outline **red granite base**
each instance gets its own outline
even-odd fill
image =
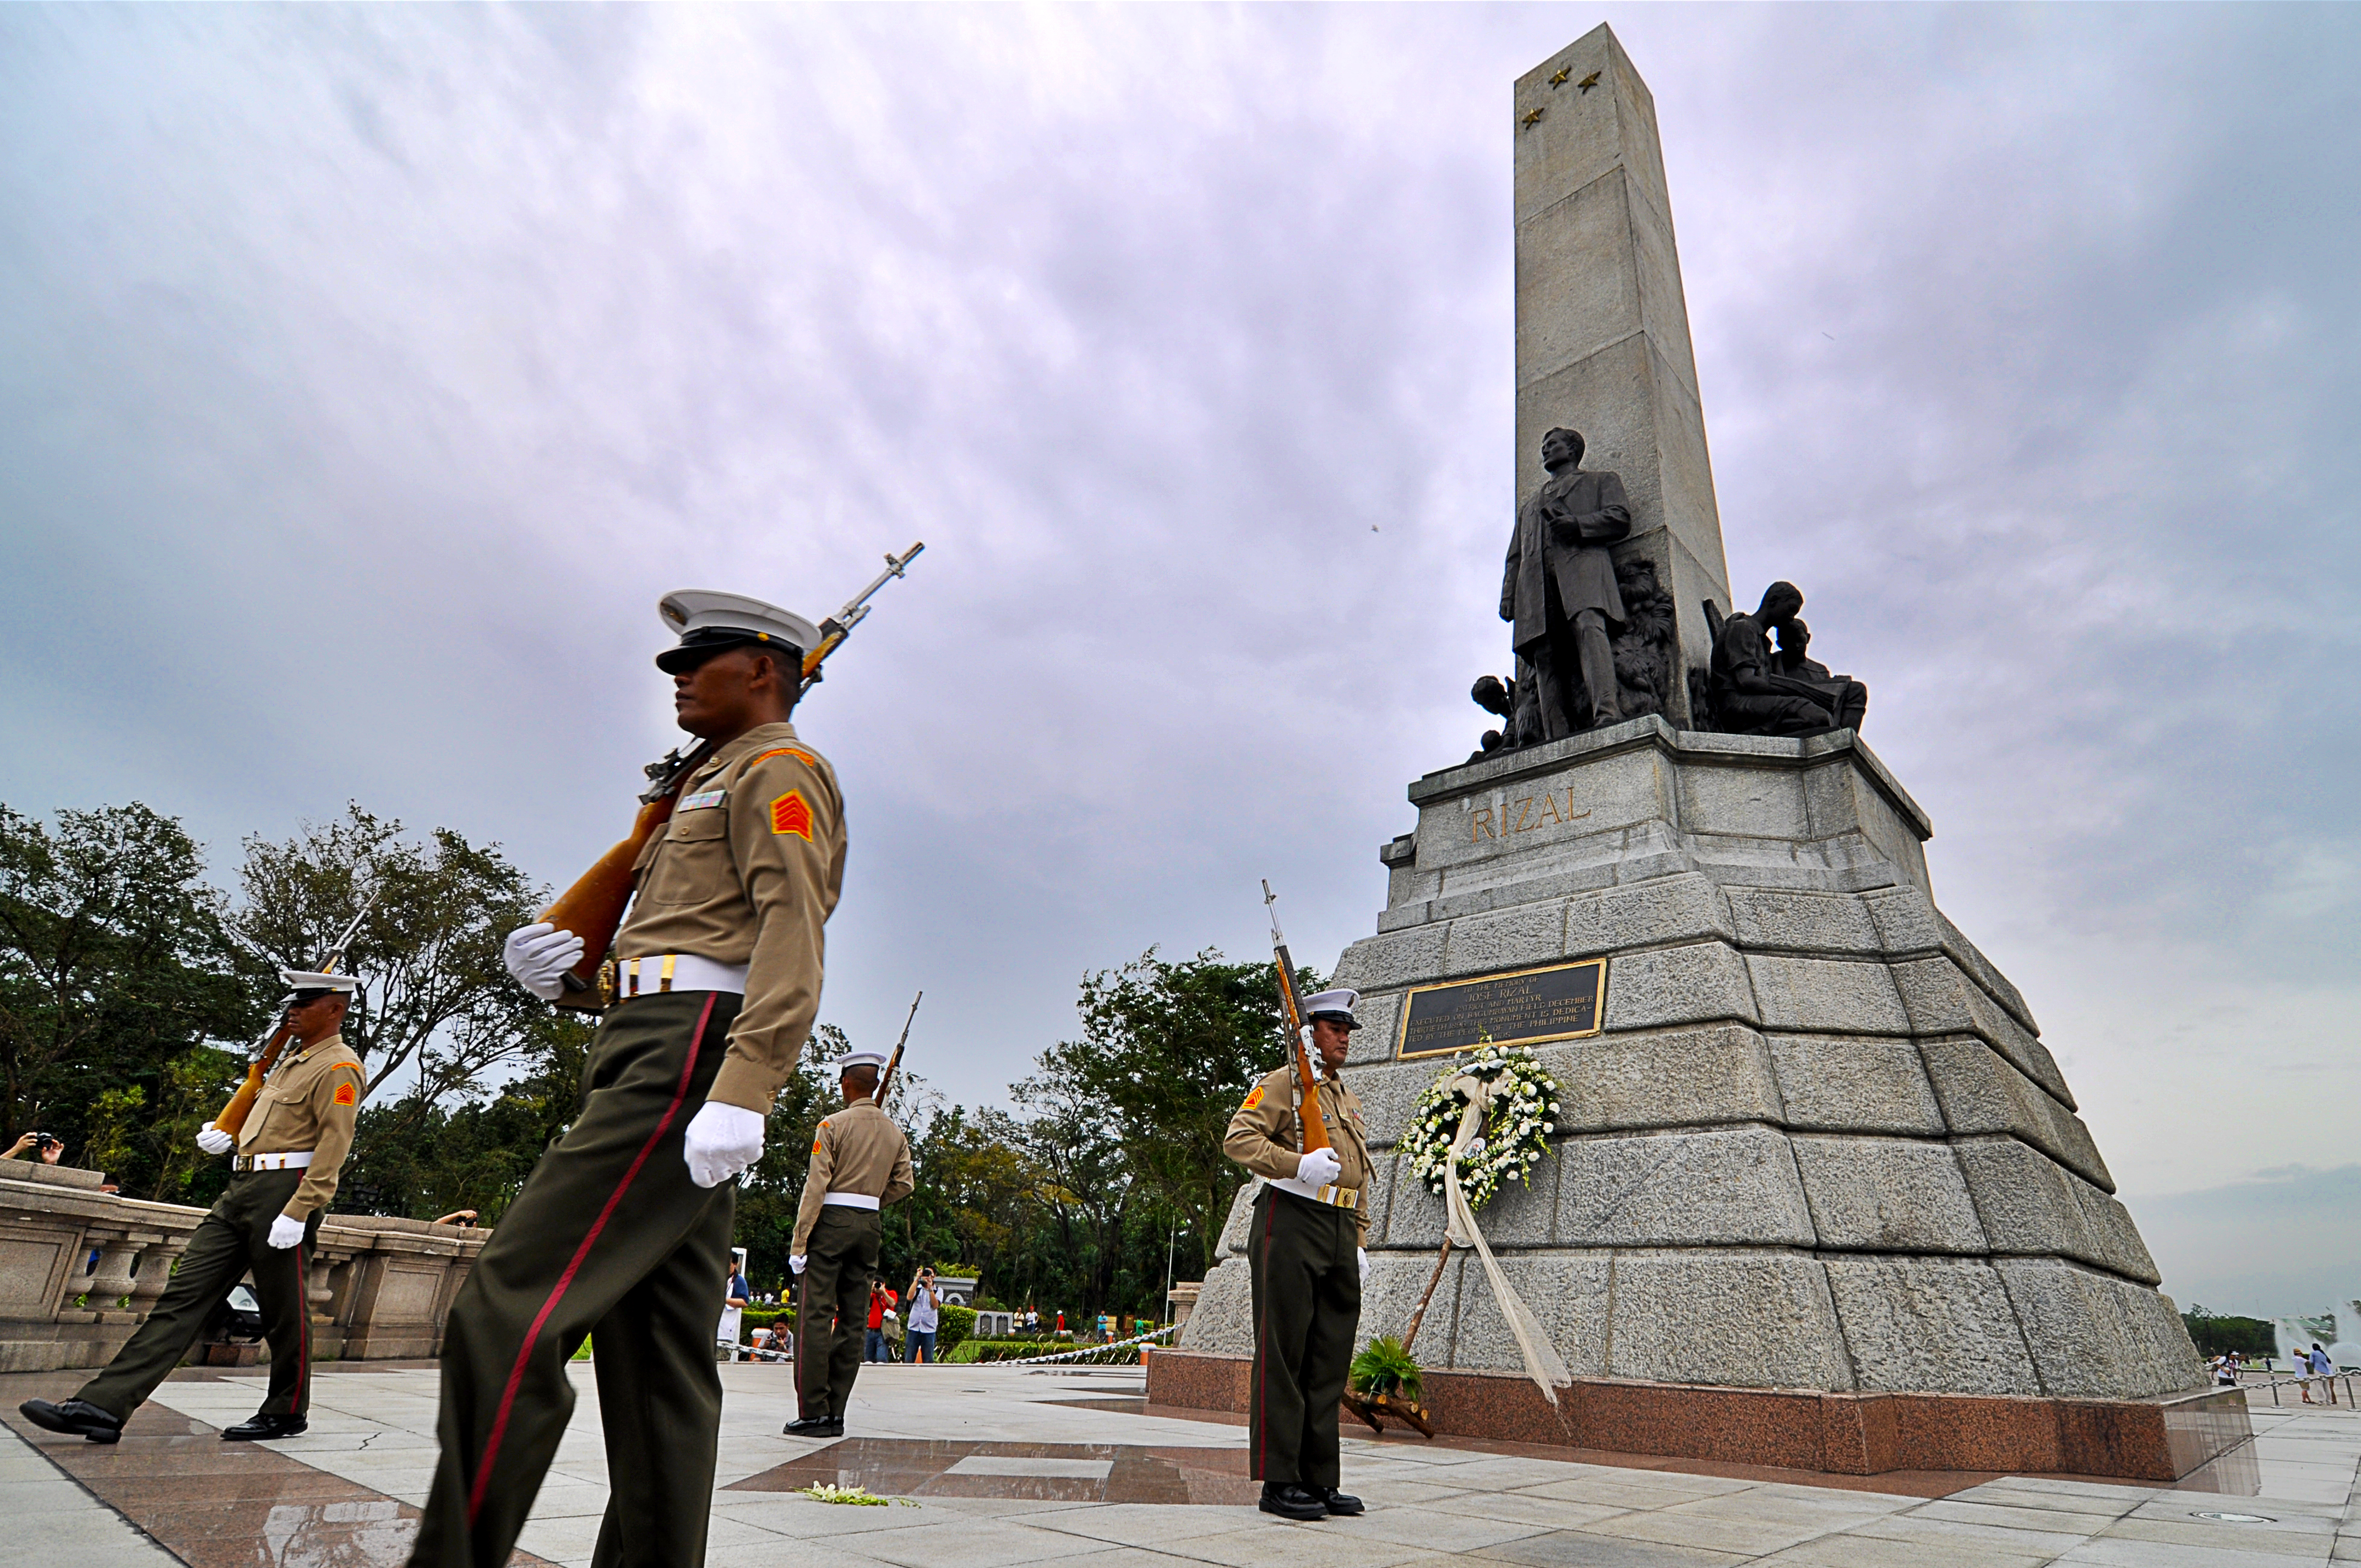
[[[1675,1385],[1620,1379],[1579,1378],[1554,1409],[1529,1379],[1510,1374],[1429,1370],[1423,1376],[1423,1400],[1441,1434],[1860,1475],[1905,1470],[2030,1473],[2170,1483],[2228,1453],[2253,1437],[2243,1391],[2213,1388],[2151,1400],[2100,1400],[1936,1394],[1860,1394]],[[1151,1404],[1233,1411],[1247,1409],[1249,1359],[1159,1350],[1148,1369]]]

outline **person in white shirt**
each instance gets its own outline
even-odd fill
[[[934,1269],[923,1266],[915,1277],[907,1294],[906,1342],[904,1358],[907,1364],[932,1363],[937,1360],[936,1342],[939,1327],[940,1300]]]

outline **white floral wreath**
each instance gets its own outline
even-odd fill
[[[1470,1099],[1464,1085],[1468,1077],[1485,1081],[1490,1104],[1486,1127],[1459,1155],[1456,1174],[1469,1210],[1483,1208],[1507,1179],[1530,1185],[1530,1173],[1548,1151],[1548,1139],[1559,1111],[1559,1087],[1529,1049],[1499,1047],[1485,1035],[1477,1052],[1450,1065],[1419,1100],[1400,1146],[1411,1157],[1412,1174],[1438,1198],[1445,1192],[1444,1168]]]

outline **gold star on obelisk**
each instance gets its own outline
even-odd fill
[[[1530,128],[1543,117],[1545,111],[1543,107],[1536,107],[1521,117],[1521,125],[1526,128]]]
[[[1598,83],[1601,73],[1595,71],[1576,83],[1580,92],[1585,93]]]
[[[1567,67],[1560,70],[1548,79],[1549,83],[1554,90],[1565,84],[1571,77],[1571,68]]]

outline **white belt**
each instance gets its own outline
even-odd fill
[[[833,1205],[876,1212],[880,1208],[880,1201],[878,1197],[846,1191],[830,1191],[824,1196],[823,1205]]]
[[[724,964],[697,956],[667,954],[620,959],[617,966],[616,992],[618,1000],[676,990],[686,992],[720,992],[743,995],[749,966]]]
[[[240,1171],[291,1169],[308,1168],[314,1158],[312,1151],[236,1156],[233,1168]]]
[[[1358,1208],[1362,1190],[1332,1185],[1316,1187],[1299,1179],[1273,1179],[1268,1183],[1271,1187],[1308,1200],[1348,1210]]]

